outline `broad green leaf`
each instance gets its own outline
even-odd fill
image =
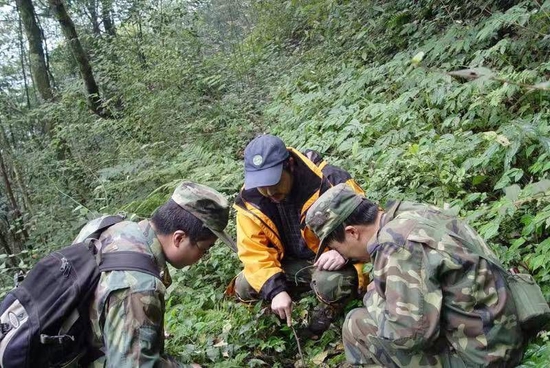
[[[546,255],[544,253],[533,258],[530,263],[532,263],[530,265],[532,270],[536,270],[547,263],[548,260]]]
[[[482,226],[479,231],[483,236],[483,238],[488,240],[492,238],[498,234],[499,227],[500,223],[496,221],[492,221]]]
[[[472,185],[475,185],[473,186],[483,183],[487,178],[487,176],[483,175],[477,175],[472,178]]]
[[[509,247],[509,251],[514,252],[518,250],[526,242],[525,238],[521,237],[512,242],[511,246]]]
[[[521,187],[520,189],[519,185],[514,184],[505,188],[504,189],[505,194],[507,199],[508,199],[511,201],[516,201],[519,197],[520,191],[521,193]]]

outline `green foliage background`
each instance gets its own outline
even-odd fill
[[[365,189],[369,198],[382,203],[391,198],[404,198],[452,208],[471,223],[508,264],[521,263],[530,268],[550,301],[550,123],[550,1],[475,0],[467,3],[444,0],[395,1],[325,0],[279,1],[272,0],[142,1],[118,3],[119,20],[116,37],[93,35],[85,18],[77,15],[83,2],[70,3],[82,39],[89,53],[110,119],[98,118],[88,110],[75,64],[62,41],[50,51],[51,68],[57,82],[58,101],[25,106],[22,86],[11,82],[20,78],[16,63],[4,65],[0,74],[0,122],[9,139],[9,164],[20,168],[33,205],[24,214],[24,223],[10,225],[14,231],[29,230],[26,248],[12,256],[0,255],[3,292],[9,290],[13,259],[19,268],[28,269],[43,254],[68,243],[82,224],[99,213],[124,211],[136,217],[148,217],[183,177],[213,186],[232,198],[243,183],[242,149],[258,133],[269,132],[281,136],[290,147],[319,149],[330,162],[348,169]],[[248,366],[336,366],[344,360],[338,327],[331,328],[319,341],[302,341],[303,362],[292,333],[260,304],[245,306],[223,298],[224,288],[239,270],[239,259],[221,244],[196,266],[173,273],[174,283],[167,304],[168,351],[184,360],[219,367]],[[528,349],[523,367],[545,367],[550,362],[548,335],[542,334]],[[296,328],[305,322],[314,297],[308,296],[295,307]],[[480,77],[470,81],[452,77],[449,72],[474,68]],[[0,215],[9,215],[3,191],[0,197]],[[46,137],[41,128],[47,123],[56,126],[53,135]]]

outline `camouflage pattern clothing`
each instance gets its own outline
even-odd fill
[[[145,220],[138,223],[126,221],[116,224],[102,233],[99,239],[103,247],[103,252],[131,251],[152,254],[161,273],[162,281],[151,275],[136,271],[114,271],[102,273],[90,309],[94,345],[105,351],[105,356],[95,361],[92,367],[186,367],[166,356],[163,356],[164,340],[164,294],[171,281],[166,262],[161,246],[149,222]]]
[[[398,201],[382,216],[379,232],[368,241],[367,250],[372,260],[374,278],[364,298],[365,307],[352,310],[346,318],[343,328],[343,337],[347,360],[353,364],[377,363],[387,367],[508,367],[518,365],[522,356],[524,343],[514,303],[504,279],[499,270],[477,254],[496,257],[476,232],[455,217],[448,216],[435,207]]]

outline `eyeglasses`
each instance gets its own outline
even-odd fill
[[[210,242],[209,240],[205,240],[201,241],[198,241],[193,243],[193,245],[197,247],[201,252],[206,253],[212,248],[215,243],[215,241]]]

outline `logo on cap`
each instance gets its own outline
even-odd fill
[[[254,156],[252,161],[254,165],[259,166],[263,163],[263,157],[260,155],[256,155]]]

